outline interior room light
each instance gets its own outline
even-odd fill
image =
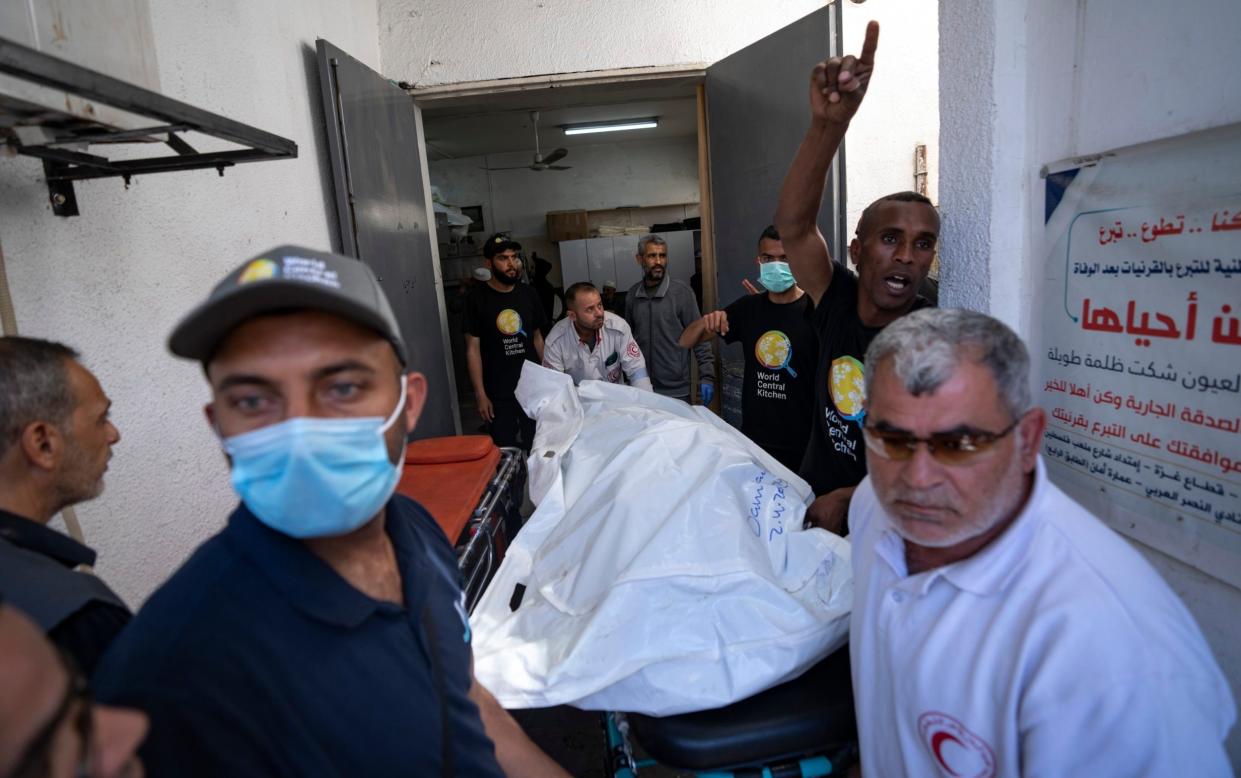
[[[607,132],[655,128],[658,126],[657,117],[639,119],[631,119],[619,121],[561,125],[565,135],[572,135]]]

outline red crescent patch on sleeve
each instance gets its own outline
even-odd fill
[[[963,778],[995,778],[997,774],[997,760],[990,745],[953,716],[939,711],[928,711],[918,717],[919,731],[932,757],[941,770],[952,776]]]

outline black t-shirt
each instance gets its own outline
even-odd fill
[[[766,451],[795,471],[799,468],[809,439],[814,405],[814,373],[818,357],[818,340],[811,319],[814,307],[809,294],[791,303],[778,304],[771,301],[768,293],[741,297],[725,308],[730,328],[724,338],[725,343],[741,342],[744,350],[745,362],[742,401],[742,432]]]
[[[864,444],[861,432],[864,416],[863,362],[866,350],[883,327],[866,327],[860,321],[857,310],[858,280],[852,271],[837,263],[830,283],[813,314],[813,323],[821,343],[815,381],[815,406],[812,432],[800,473],[810,484],[816,496],[821,496],[833,490],[858,484],[867,475]],[[924,298],[917,297],[912,310],[928,306]]]
[[[546,316],[536,291],[525,284],[518,283],[507,293],[497,291],[488,284],[476,285],[467,302],[464,319],[465,333],[480,338],[484,388],[490,400],[511,399],[519,379],[523,361],[539,362],[532,336],[546,326]]]

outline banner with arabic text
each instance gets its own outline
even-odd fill
[[[1227,128],[1107,155],[1088,166],[1066,166],[1047,175],[1047,245],[1039,348],[1034,355],[1037,401],[1050,415],[1043,450],[1052,477],[1116,528],[1235,585],[1241,585],[1241,129]]]

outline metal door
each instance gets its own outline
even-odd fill
[[[425,374],[430,387],[427,402],[413,438],[460,434],[460,422],[438,252],[435,242],[420,111],[405,91],[321,38],[317,45],[325,118],[339,225],[338,251],[360,258],[374,270],[393,307],[410,354],[410,369]]]
[[[720,309],[744,294],[741,280],[758,276],[755,262],[758,237],[774,216],[779,189],[810,121],[808,102],[809,74],[814,64],[841,51],[839,2],[810,14],[707,68],[706,87],[712,217]],[[831,171],[818,222],[834,258],[842,260],[843,184],[843,144]]]

